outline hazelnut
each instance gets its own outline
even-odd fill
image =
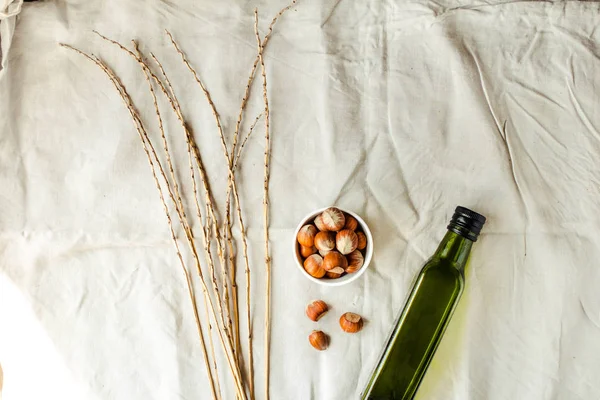
[[[344,227],[345,223],[345,217],[343,212],[335,207],[332,207],[325,210],[321,215],[321,219],[323,224],[327,230],[332,231],[339,231]]]
[[[310,247],[307,247],[300,245],[300,254],[305,258],[317,252],[317,248],[314,246]]]
[[[340,267],[335,267],[325,273],[330,272],[334,274],[339,275],[343,274],[345,272],[344,268]]]
[[[321,251],[330,251],[334,249],[336,242],[335,240],[336,236],[334,232],[325,231],[317,233],[314,240],[314,244],[317,249]]]
[[[367,244],[367,239],[364,233],[362,232],[357,232],[358,244],[357,248],[360,250],[364,250],[366,248]]]
[[[345,229],[337,233],[336,238],[336,247],[339,252],[344,255],[349,254],[357,249],[358,243],[358,238],[355,232],[349,229]]]
[[[336,273],[331,271],[327,271],[326,273],[326,277],[330,279],[336,279],[341,277],[343,275],[340,273]]]
[[[346,256],[348,263],[348,265],[344,272],[350,273],[353,273],[358,271],[363,265],[364,261],[364,258],[362,254],[359,250],[356,250]]]
[[[308,318],[315,322],[319,320],[328,310],[328,306],[324,301],[320,300],[315,300],[308,305],[306,309],[306,314]]]
[[[316,278],[322,278],[325,274],[326,271],[322,268],[323,263],[323,259],[320,255],[316,254],[311,254],[304,262],[304,268],[308,274]]]
[[[323,221],[322,216],[322,212],[321,214],[320,214],[314,219],[314,223],[319,231],[326,231],[328,230]]]
[[[333,250],[320,250],[318,251],[321,256],[324,257]]]
[[[328,346],[329,342],[329,338],[328,337],[324,332],[314,330],[309,336],[309,341],[312,346],[313,347],[318,350],[321,351],[325,350]]]
[[[297,237],[298,242],[302,245],[306,247],[312,247],[314,244],[314,239],[318,231],[313,225],[304,225],[299,231]]]
[[[347,229],[355,231],[358,227],[358,221],[352,216],[348,214],[345,214],[345,222],[344,229]]]
[[[345,269],[348,264],[346,259],[343,255],[336,251],[330,251],[323,259],[322,268],[326,271],[330,271],[334,269],[334,268],[338,268]],[[338,273],[340,272],[335,272]]]
[[[348,333],[354,333],[358,332],[362,329],[363,325],[363,320],[361,316],[355,313],[347,312],[340,317],[339,323],[342,330]]]

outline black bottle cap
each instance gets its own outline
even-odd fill
[[[462,206],[458,206],[455,210],[454,214],[447,228],[447,229],[460,235],[476,243],[479,234],[486,221],[486,217]]]

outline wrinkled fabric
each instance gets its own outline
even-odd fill
[[[20,13],[23,2],[23,0],[3,0],[3,4],[0,7],[0,19],[4,19],[16,16]]]
[[[3,4],[0,4],[0,77],[2,77],[2,71],[6,66],[6,62],[8,53],[14,32],[15,26],[16,16],[20,13],[23,1],[24,0],[3,0]]]
[[[338,1],[300,0],[277,24],[265,54],[271,111],[272,157],[270,230],[273,263],[271,399],[356,399],[364,387],[417,271],[436,246],[456,205],[471,207],[489,218],[468,266],[466,290],[416,398],[423,400],[600,399],[600,267],[600,119],[599,110],[600,5],[592,2]],[[196,83],[171,46],[163,30],[169,28],[211,92],[229,141],[256,47],[252,29],[254,6],[259,7],[261,34],[284,2],[208,1],[115,1],[56,0],[23,4],[0,77],[0,351],[4,400],[55,399],[209,399],[210,393],[186,290],[146,158],[127,111],[108,79],[90,61],[57,45],[61,41],[98,55],[120,76],[149,126],[155,126],[154,112],[144,78],[136,62],[92,33],[93,28],[128,45],[135,38],[146,55],[152,50],[164,63],[201,148],[220,213],[224,203],[226,170],[212,115]],[[350,285],[333,288],[313,284],[301,274],[293,260],[294,227],[310,211],[333,204],[354,211],[368,222],[374,237],[374,259],[364,275]],[[246,220],[251,261],[257,399],[264,398],[264,265],[262,215],[263,122],[246,145],[239,173],[239,189]],[[189,171],[177,121],[163,103],[179,175],[185,180]],[[340,331],[337,320],[346,310],[359,313],[367,319],[363,331],[353,336]],[[304,317],[304,305],[316,298],[325,300],[333,310],[316,324]],[[314,352],[306,338],[316,328],[332,336],[328,351]],[[262,108],[258,82],[245,120],[243,132]],[[231,387],[223,358],[219,360],[223,386]],[[236,398],[230,390],[222,398]]]

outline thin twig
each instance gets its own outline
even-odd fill
[[[233,353],[233,347],[231,344],[231,338],[228,334],[226,326],[223,327],[227,341],[226,341],[221,330],[217,328],[217,331],[233,376],[235,382],[238,395],[242,400],[246,398],[240,374],[239,366],[235,361],[235,357]],[[95,31],[102,38],[118,46],[146,68],[150,74],[157,83],[167,98],[181,123],[188,140],[193,144],[193,138],[188,130],[180,111],[168,94],[162,83],[150,69],[145,62],[128,49],[119,43],[104,36]],[[205,297],[210,303],[209,310],[214,320],[218,323],[216,313],[212,299],[208,294],[208,289],[205,281],[203,275],[197,255],[193,251],[194,258],[196,264],[197,270]],[[194,154],[201,174],[204,170],[197,147],[194,146],[195,150]],[[209,192],[207,181],[203,181],[206,190]],[[192,240],[190,245],[194,251],[195,247]]]
[[[187,235],[188,239],[198,270],[201,268],[191,228],[187,220],[180,197],[178,195],[177,200],[181,209],[180,216],[181,222]],[[167,74],[158,59],[151,53],[152,57],[159,67],[169,89],[170,95],[164,91],[164,95],[170,99],[176,110],[180,110],[180,108],[178,100]],[[207,260],[211,274],[213,289],[219,299],[219,293],[218,284],[215,277],[213,260],[205,241],[205,244],[204,248],[207,253]],[[223,314],[221,304],[217,301],[217,308],[222,318],[222,322],[224,323]],[[151,73],[147,64],[142,64],[142,68],[147,74]],[[170,159],[168,147],[164,149],[167,154],[167,159]],[[186,136],[186,140],[190,140]]]
[[[250,273],[246,235],[235,174],[242,151],[260,117],[256,118],[238,151],[239,131],[257,66],[260,61],[262,73],[265,114],[265,126],[264,193],[263,206],[265,237],[266,293],[265,338],[265,398],[269,400],[271,317],[271,261],[269,245],[269,227],[270,127],[266,72],[263,53],[278,18],[295,4],[295,0],[283,9],[274,17],[262,42],[258,30],[258,13],[256,9],[254,29],[257,41],[258,54],[248,81],[236,126],[232,147],[228,149],[218,113],[208,91],[175,42],[171,34],[167,32],[173,44],[201,88],[212,110],[222,144],[228,171],[226,215],[223,228],[228,247],[229,277],[227,273],[224,248],[209,184],[198,147],[183,117],[180,106],[172,86],[159,61],[151,54],[163,73],[168,89],[147,65],[134,42],[136,54],[119,43],[96,32],[102,38],[118,46],[140,64],[150,89],[157,117],[170,178],[168,178],[139,114],[127,92],[114,73],[99,59],[72,48],[97,64],[111,80],[125,103],[140,137],[167,217],[169,227],[186,281],[202,346],[204,359],[214,400],[221,397],[220,386],[212,336],[211,317],[216,324],[218,336],[230,368],[239,400],[247,399],[240,367],[243,363],[239,338],[240,331],[235,262],[231,217],[231,198],[233,193],[240,228],[246,274],[246,290],[249,362],[249,380],[250,398],[254,400],[250,285]],[[186,213],[166,138],[162,119],[151,79],[155,81],[169,102],[185,133],[194,197],[198,219],[202,227],[204,247],[211,271],[213,290],[216,297],[220,320],[217,316],[214,303],[209,293],[198,255],[192,228]],[[163,180],[190,248],[196,266],[205,300],[212,358],[214,366],[214,376],[211,368],[191,279],[180,249],[167,203],[156,171],[157,167]],[[227,313],[226,317],[223,310],[210,249],[213,232],[216,239],[223,280],[223,299]],[[194,163],[194,159],[203,185],[206,198],[206,226],[202,222],[202,216],[196,183]],[[231,281],[235,327],[232,326],[229,298],[228,277]]]
[[[213,259],[210,247],[210,236],[207,235],[208,230],[205,230],[203,236],[204,248],[211,275],[211,280],[215,294],[217,299],[220,299],[218,285],[216,278]],[[172,85],[161,63],[153,53],[149,53],[158,66],[164,78],[171,95],[173,109],[181,120],[183,119],[180,109],[180,106]],[[213,221],[217,221],[214,215],[214,210],[210,203],[212,196],[207,185],[207,179],[201,163],[196,148],[196,163],[200,171],[201,179],[205,186],[206,201],[209,206],[208,211],[213,217]],[[224,313],[220,301],[217,301],[217,308],[221,317],[225,332],[230,344],[233,356],[235,359],[235,352],[233,346],[231,334],[231,323],[229,319],[229,331],[225,320]],[[193,141],[193,137],[183,122],[182,124],[186,129],[186,140],[188,144],[188,151],[190,151],[196,146]],[[234,360],[234,364],[238,374],[240,374],[239,365]],[[220,248],[220,237],[216,234],[218,249]],[[198,207],[197,189],[194,196]],[[198,261],[196,252],[194,253],[196,261]],[[224,292],[227,292],[227,288],[223,287]],[[191,234],[191,229],[188,224],[188,228]],[[242,385],[241,374],[239,378]],[[169,97],[165,91],[165,96]],[[227,307],[228,309],[228,302],[226,302]],[[199,219],[201,224],[201,216]],[[199,209],[196,210],[199,214]],[[218,227],[215,231],[218,232]],[[190,234],[190,241],[192,239]],[[200,267],[198,262],[198,269]],[[221,266],[224,268],[224,264]]]
[[[267,84],[266,71],[263,56],[264,47],[262,46],[258,29],[258,10],[255,8],[254,13],[255,20],[254,29],[257,42],[262,75],[262,80],[265,122],[265,150],[264,154],[263,209],[265,252],[266,282],[265,321],[265,388],[265,399],[269,400],[270,366],[271,306],[271,260],[269,246],[269,179],[270,175],[269,171],[270,155],[270,132],[269,107],[267,91]]]
[[[232,171],[234,174],[236,169],[233,165],[237,165],[237,160],[242,151],[239,151],[235,161],[234,162],[234,157],[239,136],[239,132],[241,125],[245,108],[249,99],[250,91],[254,78],[256,69],[260,59],[260,54],[264,49],[270,38],[274,27],[277,21],[282,15],[296,4],[298,0],[293,0],[289,5],[283,8],[275,15],[270,24],[266,35],[261,43],[259,43],[259,54],[257,54],[252,66],[242,99],[235,128],[230,156],[229,164]],[[225,209],[227,223],[230,219],[230,204],[233,181],[228,179],[228,185],[226,195],[226,204]],[[249,137],[249,134],[242,144],[242,148]],[[248,285],[250,281],[247,281],[247,293],[249,290]],[[253,391],[251,391],[251,396],[253,396]],[[248,303],[248,310],[250,306]],[[252,131],[251,127],[250,134]],[[255,122],[253,126],[257,123]]]
[[[138,133],[151,168],[155,184],[159,193],[159,196],[164,209],[172,239],[174,243],[179,261],[185,276],[189,295],[193,310],[206,368],[213,397],[213,400],[217,398],[211,370],[208,359],[204,337],[202,330],[194,293],[191,283],[175,234],[171,217],[166,204],[151,155],[148,147],[152,146],[138,113],[133,104],[125,88],[110,68],[99,59],[71,46],[62,43],[59,45],[72,50],[89,59],[102,69],[114,85],[125,104],[131,116]],[[163,170],[162,175],[166,185],[169,185]],[[160,161],[155,157],[157,163],[160,168]]]
[[[229,155],[229,162],[230,176],[228,179],[225,210],[226,216],[225,222],[229,239],[232,235],[231,230],[230,206],[231,194],[235,180],[234,174],[237,166],[237,162],[241,153],[241,148],[234,160],[239,133],[244,111],[246,107],[254,77],[261,53],[264,49],[273,31],[273,28],[279,17],[296,4],[297,0],[293,0],[290,5],[286,6],[277,13],[272,20],[269,26],[268,31],[261,44],[259,40],[259,53],[256,57],[251,70],[242,100],[238,117],[236,123],[232,145]],[[251,340],[252,336],[249,312],[250,314],[250,287],[249,268],[246,271],[247,316],[249,333],[248,332],[249,359],[250,367],[249,365],[250,394],[252,400],[254,399],[254,391],[253,362]],[[243,148],[256,123],[256,120],[248,135],[244,140],[241,147]],[[237,317],[237,301],[236,299],[234,308]],[[234,293],[237,298],[237,288],[234,286]],[[244,237],[245,231],[242,226],[241,231]],[[225,154],[227,154],[227,150],[225,145]],[[246,265],[249,263],[245,259]],[[238,341],[240,337],[236,335]],[[239,203],[237,207],[239,210]],[[235,273],[234,278],[235,283]]]
[[[201,208],[198,197],[198,193],[194,169],[192,150],[189,141],[188,144],[188,157],[190,172],[190,177],[192,182],[193,192],[197,214],[197,217],[203,233],[204,249],[208,259],[212,259],[212,255],[210,253],[210,246],[208,242],[210,238],[206,231],[210,228],[202,225],[202,217]],[[215,371],[215,375],[217,375],[217,365],[216,358],[214,354],[214,347],[212,341],[209,343],[213,359],[213,363]],[[212,325],[208,316],[208,305],[205,301],[205,312],[206,312],[209,325],[209,330],[212,335]],[[219,392],[220,397],[220,387],[218,378],[216,382]]]
[[[206,194],[206,200],[209,205],[209,208],[213,224],[215,224],[216,218],[214,215],[214,208],[210,194],[206,172],[203,165],[197,146],[195,146],[195,141],[189,130],[181,112],[178,102],[170,96],[162,82],[151,70],[144,60],[138,57],[132,52],[117,41],[110,39],[96,31],[93,32],[103,39],[117,46],[128,54],[138,62],[141,66],[147,70],[159,87],[169,102],[177,117],[183,129],[187,139],[191,142],[194,150],[194,156],[200,172],[202,182],[204,186]],[[230,335],[225,327],[225,332]],[[219,302],[217,306],[221,306]],[[231,343],[231,339],[229,336],[229,340]]]
[[[255,72],[257,68],[260,58],[259,54],[257,54],[252,66],[242,99],[236,124],[233,139],[232,148],[230,154],[230,166],[234,165],[233,158],[239,137],[239,133],[244,113],[249,97],[252,84],[254,80]],[[275,25],[277,21],[282,15],[296,4],[298,0],[293,0],[289,5],[281,9],[274,17],[269,25],[267,33],[259,47],[263,49],[263,51],[271,36]],[[231,189],[231,182],[228,182],[226,201],[226,214],[230,208]]]
[[[159,111],[157,99],[147,70],[142,65],[142,72],[143,72],[149,87],[156,113],[163,146],[169,171],[173,186],[173,190],[177,201],[176,206],[183,219],[187,221],[187,218],[183,204],[178,184],[175,175],[168,144],[165,134],[162,118]],[[140,52],[136,41],[132,40],[132,43],[137,56],[142,60],[142,56]]]
[[[272,20],[269,26],[268,31],[261,44],[259,37],[258,53],[253,64],[243,96],[235,128],[231,151],[229,157],[229,168],[234,175],[241,152],[241,151],[253,130],[260,115],[252,126],[249,133],[244,140],[238,153],[234,160],[239,134],[239,132],[243,116],[248,100],[256,69],[263,51],[273,31],[274,26],[278,19],[288,10],[296,4],[297,0],[293,0],[290,5],[286,6],[277,13]],[[249,370],[250,390],[251,399],[254,400],[254,387],[252,345],[251,347],[252,336],[252,332],[250,320],[250,283],[249,270],[247,267],[246,274],[247,319],[248,321]],[[230,216],[230,206],[232,187],[234,183],[234,179],[229,179],[226,196],[226,207],[225,205],[226,221],[229,233],[231,231]],[[244,235],[244,227],[241,227],[242,235]],[[268,369],[267,371],[267,387],[268,385]],[[267,359],[267,368],[269,368],[269,362]],[[267,399],[268,397],[268,386],[267,388]],[[270,298],[266,300],[270,302]]]
[[[241,210],[239,198],[236,187],[233,187],[233,192],[236,199],[236,205],[239,218],[240,229],[242,234],[243,249],[245,265],[246,291],[246,321],[248,329],[248,334],[247,338],[248,344],[248,374],[250,394],[251,400],[254,400],[255,395],[254,384],[254,362],[252,342],[253,332],[251,318],[251,302],[250,298],[251,288],[251,281],[246,239],[245,228],[241,215]],[[242,143],[235,158],[232,170],[235,172],[244,147],[260,118],[264,114],[260,113],[256,118],[249,131]]]
[[[187,218],[185,212],[173,166],[168,144],[164,130],[164,126],[155,92],[149,75],[145,68],[142,68],[143,73],[148,85],[152,98],[155,110],[157,116],[157,120],[169,171],[173,183],[173,187],[177,201],[176,207],[181,214],[183,219],[187,221]],[[208,307],[208,302],[204,300],[205,310],[207,316],[209,331],[209,345],[214,373],[213,377],[216,388],[217,398],[221,399],[221,389],[219,379],[213,340],[213,328],[209,318]],[[138,57],[142,60],[142,56],[138,46],[137,42],[132,40],[135,52]],[[191,231],[191,228],[188,223],[188,227]],[[173,97],[175,97],[173,91],[172,93]]]
[[[255,127],[263,115],[262,111],[255,119],[250,128],[248,132],[241,143],[240,147],[235,157],[232,170],[235,172],[237,168],[238,163],[241,156],[241,154]]]
[[[252,339],[252,327],[250,315],[250,307],[251,303],[250,294],[251,282],[247,242],[245,226],[243,220],[239,197],[235,183],[233,186],[233,193],[237,210],[238,220],[240,227],[240,234],[242,242],[243,256],[245,265],[246,287],[247,329],[248,327],[248,376],[250,395],[251,399],[254,399],[254,373]]]
[[[205,169],[197,146],[193,137],[186,124],[180,109],[179,104],[174,101],[168,93],[167,90],[159,78],[154,74],[146,63],[132,52],[120,43],[105,36],[94,30],[93,32],[103,39],[117,46],[146,68],[151,76],[157,84],[169,102],[181,125],[187,138],[192,144],[194,151],[194,157],[199,169],[200,175],[205,191],[207,204],[215,236],[217,239],[217,248],[219,252],[219,257],[222,258],[222,245],[215,215],[215,210]]]
[[[216,278],[213,259],[210,247],[210,236],[207,234],[209,230],[204,230],[203,235],[204,249],[209,266],[213,288],[217,299],[220,299],[218,285]],[[149,53],[159,68],[169,89],[171,97],[173,101],[174,109],[178,115],[181,115],[179,103],[171,83],[161,63],[153,53]],[[217,307],[223,323],[231,347],[235,358],[235,352],[233,346],[231,335],[231,322],[229,319],[229,331],[227,331],[227,326],[225,322],[223,310],[219,301],[217,301]],[[188,151],[191,152],[193,145],[191,133],[185,136],[188,143]],[[201,224],[201,217],[196,190],[194,195],[200,222]],[[205,187],[207,205],[212,196],[205,185]],[[201,163],[197,162],[198,167],[201,173],[201,179],[203,175]],[[235,366],[240,374],[239,367],[235,362]],[[213,212],[211,207],[209,207],[209,212]],[[223,290],[226,292],[227,290],[224,286]],[[219,243],[219,239],[217,236],[217,243]],[[207,182],[204,178],[202,182]],[[228,306],[228,300],[225,304]],[[167,93],[163,93],[167,96]]]
[[[234,152],[238,141],[239,133],[244,111],[246,107],[254,77],[260,58],[259,54],[257,54],[254,61],[247,83],[244,94],[242,99],[234,133],[232,148],[232,155]],[[270,24],[267,32],[260,46],[264,49],[272,34],[275,25],[277,21],[282,15],[296,4],[298,0],[293,0],[289,5],[283,8],[275,15]]]
[[[204,233],[203,237],[205,253],[211,276],[211,281],[216,295],[219,300],[220,298],[220,293],[216,277],[214,265],[214,261],[212,255],[209,242],[210,242],[210,237],[206,235],[206,231],[203,231]],[[170,94],[176,107],[180,109],[179,103],[176,95],[167,74],[162,65],[156,56],[152,53],[150,53],[152,58],[158,66],[170,92]],[[219,313],[223,315],[221,303],[217,303]],[[192,151],[192,150],[188,145],[188,151]],[[195,200],[198,201],[197,197]],[[225,323],[225,320],[222,321]]]
[[[231,169],[232,167],[229,163],[230,159],[222,128],[220,121],[219,114],[209,92],[199,77],[196,71],[187,59],[184,53],[174,39],[170,32],[165,30],[172,44],[200,87],[211,109],[216,122],[217,129],[221,142],[223,151],[228,169],[228,185],[230,181],[232,186],[236,186],[235,179]],[[230,313],[228,313],[228,322],[232,328],[232,332],[235,339],[235,348],[240,350],[239,329],[239,308],[237,294],[236,269],[231,227],[230,213],[227,213],[225,230],[229,251],[229,273],[232,289],[232,297],[234,318],[233,326],[231,322]],[[227,297],[227,291],[224,291],[224,301],[229,312],[229,300]],[[223,271],[223,286],[227,285],[227,281],[225,271]]]

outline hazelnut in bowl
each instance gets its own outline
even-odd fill
[[[339,286],[352,282],[362,275],[370,263],[373,253],[372,234],[363,219],[355,213],[335,207],[326,207],[312,212],[302,219],[295,231],[294,240],[294,252],[297,265],[304,276],[317,283],[327,286]]]

